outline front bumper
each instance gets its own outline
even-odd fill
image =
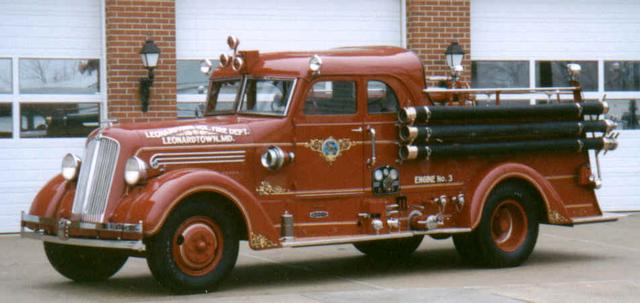
[[[66,219],[55,220],[22,213],[21,216],[21,237],[39,240],[47,242],[69,245],[103,248],[126,250],[138,252],[144,252],[146,249],[143,239],[142,223],[135,224],[113,223],[99,223],[73,222]]]

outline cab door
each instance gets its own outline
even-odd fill
[[[402,84],[393,78],[385,77],[374,77],[365,79],[363,84],[365,88],[364,97],[366,104],[364,126],[369,132],[365,146],[365,158],[372,159],[375,155],[375,161],[369,161],[364,174],[365,184],[371,188],[371,192],[377,197],[388,198],[390,194],[398,192],[400,184],[399,176],[400,170],[399,164],[396,162],[398,153],[398,142],[397,114],[399,110],[399,101],[404,97]],[[376,134],[374,139],[371,133]]]
[[[307,90],[294,118],[296,142],[295,147],[295,198],[293,202],[294,216],[294,232],[297,237],[334,236],[354,234],[358,231],[357,213],[364,194],[364,185],[363,172],[366,165],[363,155],[363,140],[365,133],[363,122],[362,80],[352,78],[344,78],[327,77],[316,79],[307,86]]]

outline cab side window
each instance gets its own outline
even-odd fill
[[[367,96],[368,112],[369,114],[388,113],[394,113],[398,112],[398,101],[396,95],[391,87],[387,84],[381,81],[368,81],[367,86]]]
[[[337,81],[320,81],[315,83],[310,90],[307,95],[304,106],[304,113],[310,115],[334,115],[355,114],[357,109],[356,106],[356,85],[355,81],[335,80]]]

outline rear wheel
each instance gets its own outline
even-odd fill
[[[159,233],[149,241],[147,261],[152,274],[161,285],[175,292],[195,292],[213,290],[219,283],[233,268],[237,259],[239,243],[238,237],[234,223],[223,208],[205,202],[189,201],[174,210]]]
[[[529,192],[515,185],[507,184],[495,189],[488,198],[483,210],[480,225],[470,234],[454,236],[454,244],[461,257],[471,263],[497,267],[509,267],[521,265],[528,258],[536,244],[538,233],[538,227],[537,202]]]
[[[375,257],[406,257],[412,254],[419,246],[423,240],[423,236],[414,236],[416,237],[398,239],[382,240],[363,242],[354,243],[355,248],[368,256]]]
[[[110,250],[88,247],[75,246],[65,245],[47,242],[44,242],[44,249],[48,259],[54,269],[67,278],[79,282],[93,282],[106,280],[118,272],[125,263],[128,258],[128,256],[119,252]]]

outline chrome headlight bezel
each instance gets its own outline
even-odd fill
[[[124,180],[128,185],[133,186],[145,182],[147,178],[147,172],[148,168],[146,163],[143,160],[136,156],[132,156],[126,161],[124,173]]]
[[[77,179],[80,169],[81,163],[81,159],[77,156],[73,154],[69,153],[63,157],[61,165],[61,174],[65,180],[70,181]]]

